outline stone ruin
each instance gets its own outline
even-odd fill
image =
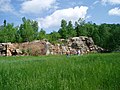
[[[103,50],[102,48],[97,46],[96,44],[95,46],[93,39],[90,37],[81,36],[79,37],[75,37],[71,38],[64,40],[66,39],[61,39],[57,41],[61,42],[57,44],[52,44],[46,40],[37,40],[32,42],[18,43],[0,43],[0,56],[6,56],[21,55],[31,55],[35,56],[42,55],[62,55],[67,53],[72,54],[77,54],[78,51],[80,51],[80,54],[85,54],[93,52],[93,53],[95,52],[99,52]]]
[[[22,55],[22,51],[21,50],[16,48],[14,44],[10,43],[0,43],[0,56],[9,56],[18,55]]]
[[[62,43],[61,44],[57,44],[53,45],[49,43],[48,46],[49,47],[48,52],[50,52],[46,54],[50,54],[55,55],[58,54],[67,54],[65,53],[73,54],[77,54],[78,51],[80,51],[80,54],[85,54],[93,52],[93,53],[102,51],[104,49],[100,47],[96,45],[95,46],[93,39],[91,37],[79,36],[81,37],[76,37],[70,38],[66,40],[65,39],[61,39],[58,41]]]

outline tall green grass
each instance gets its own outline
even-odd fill
[[[109,54],[94,54],[79,56],[72,56],[68,57],[64,56],[40,56],[36,57],[28,56],[22,57],[24,56],[18,57],[20,56],[14,57],[0,57],[0,90],[120,90],[120,53],[113,53]]]

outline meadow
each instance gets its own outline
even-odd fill
[[[73,56],[67,57],[63,55],[64,56],[35,56],[37,57],[31,56],[26,56],[0,57],[0,90],[120,90],[120,53],[112,53],[106,54],[108,53],[104,54],[91,54],[80,56]]]

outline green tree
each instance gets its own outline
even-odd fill
[[[41,29],[38,34],[38,39],[41,40],[46,38],[46,31],[42,29]]]
[[[98,45],[100,44],[100,38],[98,30],[98,25],[96,25],[95,23],[93,24],[94,30],[92,36],[93,40],[97,46]]]
[[[17,28],[13,26],[15,25],[13,24],[7,23],[6,25],[6,20],[4,20],[4,24],[5,25],[1,26],[0,33],[0,42],[16,42],[16,34]]]
[[[31,21],[31,25],[33,29],[34,34],[32,35],[34,35],[33,38],[36,39],[37,39],[38,35],[38,30],[39,26],[38,28],[38,22],[36,21]]]
[[[50,33],[50,40],[49,38],[50,42],[56,43],[54,42],[57,42],[58,39],[60,39],[60,34],[58,32],[54,31]]]
[[[75,29],[78,37],[79,36],[87,36],[87,31],[85,29],[85,25],[84,27],[85,23],[85,20],[81,18],[76,22],[75,23]]]
[[[92,37],[94,32],[94,28],[95,29],[93,24],[90,22],[89,22],[84,25],[84,26],[87,33],[88,38],[89,37]]]
[[[110,34],[109,30],[110,32],[110,27],[107,26],[107,24],[102,24],[99,26],[99,30],[100,42],[100,46],[104,48],[107,48],[108,46],[108,42]]]
[[[68,38],[67,33],[67,22],[64,20],[62,20],[61,23],[61,27],[58,32],[59,32],[59,33],[62,39],[63,38],[65,39]]]
[[[76,32],[73,27],[72,22],[73,21],[69,21],[67,27],[67,32],[68,36],[67,34],[68,38],[71,37],[75,37],[77,33]]]
[[[4,20],[4,27],[6,27],[7,23],[6,24],[6,20]]]
[[[20,25],[20,30],[19,28],[20,31],[19,32],[22,39],[22,41],[25,41],[23,42],[28,41],[32,41],[36,39],[37,39],[38,33],[38,23],[35,21],[30,20],[25,18],[25,17],[22,18],[23,24]]]
[[[5,41],[10,42],[16,42],[16,34],[17,28],[13,26],[15,25],[11,24],[8,23],[6,27],[5,33],[7,34],[6,37],[7,35],[7,40]]]
[[[106,43],[110,43],[108,45],[109,50],[116,51],[120,51],[120,24],[115,25],[114,23],[113,25],[114,29],[111,30],[111,34],[108,42]]]

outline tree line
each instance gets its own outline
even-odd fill
[[[0,43],[4,43],[8,42],[17,43],[26,42],[35,40],[39,40],[46,39],[51,42],[54,43],[56,43],[58,39],[66,39],[72,37],[85,36],[92,37],[96,45],[102,47],[111,51],[120,51],[120,24],[107,24],[105,23],[98,25],[94,23],[90,22],[84,22],[86,21],[80,18],[78,21],[77,20],[73,26],[72,21],[67,22],[65,19],[61,20],[61,26],[59,30],[58,31],[54,31],[49,34],[48,35],[44,29],[42,29],[39,31],[38,23],[39,22],[28,19],[27,20],[24,16],[22,19],[22,24],[19,25],[21,26],[17,26],[15,27],[13,23],[7,23],[6,20],[4,20],[3,25],[0,26]]]

